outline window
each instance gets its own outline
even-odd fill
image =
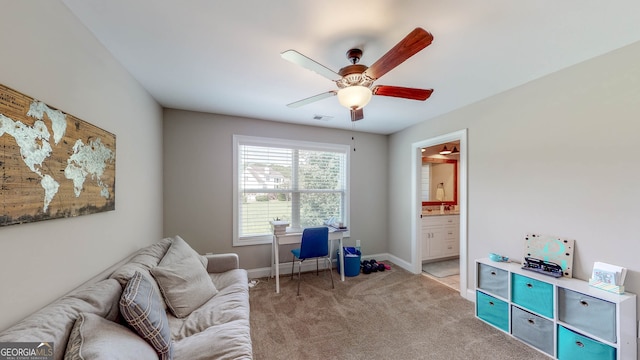
[[[430,181],[430,164],[423,164],[421,167],[421,178],[422,200],[423,202],[430,201],[430,191],[429,187]]]
[[[332,144],[234,135],[234,233],[233,242],[234,246],[268,243],[272,240],[270,221],[278,219],[288,221],[293,229],[322,225],[327,219],[334,218],[336,222],[348,223],[349,195],[348,190],[349,146]]]

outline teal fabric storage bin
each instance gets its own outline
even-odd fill
[[[486,294],[480,291],[476,291],[476,313],[478,317],[487,322],[506,332],[509,332],[509,313],[508,303]]]
[[[554,314],[553,309],[553,285],[524,276],[512,273],[512,287],[511,291],[512,295],[512,301],[520,306],[549,318],[553,318]]]
[[[562,326],[558,326],[558,360],[616,360],[616,349],[608,345],[594,340],[565,328]]]

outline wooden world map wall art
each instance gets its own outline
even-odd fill
[[[58,218],[72,217],[106,211],[115,210],[115,170],[116,140],[115,135],[0,84],[0,226],[4,226]]]

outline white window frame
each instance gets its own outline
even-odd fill
[[[350,214],[350,158],[351,146],[342,144],[324,143],[274,138],[261,137],[233,134],[233,190],[232,194],[233,198],[233,246],[241,246],[273,243],[273,235],[269,234],[245,237],[240,237],[240,219],[239,212],[240,208],[239,199],[239,185],[240,173],[239,162],[240,158],[239,150],[239,146],[248,144],[257,146],[291,148],[322,151],[340,152],[345,154],[345,182],[344,215],[343,223],[348,227]]]

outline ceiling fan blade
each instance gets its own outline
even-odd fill
[[[307,69],[317,73],[333,81],[341,80],[341,76],[332,70],[309,58],[305,56],[294,50],[288,50],[281,53],[281,57],[293,63],[301,66]]]
[[[373,95],[377,95],[395,97],[423,101],[429,98],[433,92],[433,89],[422,89],[402,87],[391,86],[383,85],[376,85],[372,90]]]
[[[351,116],[351,121],[354,122],[360,120],[364,118],[363,112],[363,108],[362,108],[355,110],[356,109],[352,109],[350,110]]]
[[[423,29],[418,27],[410,33],[390,50],[366,70],[365,74],[374,80],[379,78],[432,43],[433,37],[430,33]]]
[[[295,102],[286,105],[289,107],[293,108],[297,108],[314,102],[337,94],[337,91],[331,91],[315,95]]]

